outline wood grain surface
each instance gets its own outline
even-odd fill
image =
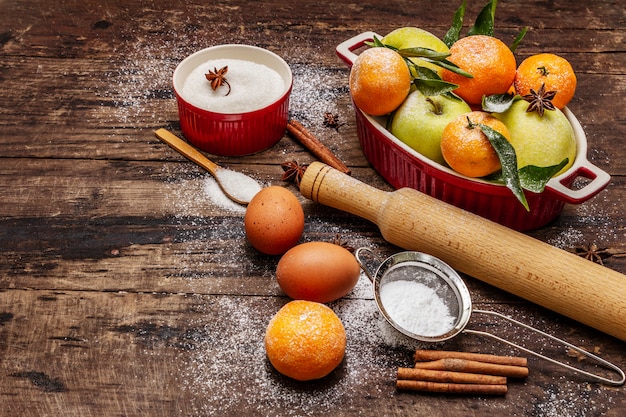
[[[447,395],[398,391],[395,387],[396,368],[410,366],[416,347],[519,356],[518,350],[470,334],[432,345],[410,341],[397,335],[378,313],[369,282],[363,274],[353,292],[330,305],[343,321],[349,338],[345,360],[327,379],[299,384],[278,374],[264,357],[263,336],[269,319],[288,301],[275,282],[276,257],[262,255],[246,243],[242,211],[215,198],[208,175],[157,139],[153,130],[164,127],[181,135],[171,80],[176,65],[190,53],[216,44],[243,43],[264,47],[284,57],[295,75],[290,112],[350,167],[353,177],[388,192],[393,189],[370,167],[360,148],[348,88],[348,68],[335,56],[336,45],[366,30],[384,34],[400,26],[419,26],[443,37],[460,2],[404,1],[276,1],[122,0],[92,1],[0,0],[0,342],[0,416],[314,416],[323,415],[356,416],[426,415],[437,416],[623,416],[626,412],[624,388],[601,385],[530,356],[528,378],[510,381],[506,396]],[[625,9],[621,1],[498,1],[495,35],[510,43],[524,26],[530,30],[516,54],[518,61],[537,52],[555,52],[571,61],[578,77],[578,89],[570,107],[587,133],[590,161],[613,176],[607,189],[582,205],[567,205],[555,222],[527,234],[564,250],[581,253],[596,245],[596,260],[613,270],[626,274],[626,119],[623,114],[626,90]],[[220,165],[249,174],[264,184],[285,185],[297,195],[305,211],[304,241],[330,241],[338,236],[352,247],[368,246],[384,257],[401,250],[383,240],[374,224],[303,198],[294,185],[282,181],[282,161],[312,162],[314,157],[287,134],[272,149],[245,157],[208,156]],[[596,353],[625,369],[626,343],[464,275],[475,307],[504,313]],[[476,314],[470,324],[563,360],[577,360],[567,349]],[[486,1],[468,1],[466,22],[472,21]],[[324,112],[332,112],[342,124],[336,131],[323,125]]]

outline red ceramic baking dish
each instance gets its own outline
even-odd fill
[[[287,63],[279,56],[265,49],[248,45],[228,44],[210,47],[199,51],[185,58],[175,69],[173,77],[173,86],[177,101],[181,130],[186,139],[197,147],[211,154],[226,156],[232,156],[252,154],[269,148],[279,141],[284,135],[288,119],[289,99],[293,82],[292,73]],[[220,111],[210,111],[200,106],[193,104],[189,93],[185,94],[184,84],[193,71],[199,66],[215,60],[232,60],[245,61],[265,66],[277,72],[283,80],[283,84],[276,93],[277,99],[262,107],[238,112]],[[227,72],[226,79],[230,78]]]
[[[577,151],[574,163],[568,170],[550,180],[542,193],[525,192],[531,211],[526,210],[507,187],[501,184],[468,177],[459,174],[447,167],[428,159],[406,145],[390,133],[385,127],[385,119],[367,115],[355,107],[357,131],[362,150],[369,162],[386,181],[395,188],[410,187],[434,197],[516,230],[523,231],[531,230],[545,225],[557,217],[563,208],[565,203],[580,204],[594,196],[607,186],[610,181],[610,175],[587,160],[587,143],[586,136],[579,122],[569,109],[565,108],[564,112],[573,127],[577,144]],[[373,32],[364,32],[338,45],[336,49],[337,55],[350,67],[358,55],[354,53],[375,37],[383,38]],[[581,185],[572,186],[578,177],[585,178]]]

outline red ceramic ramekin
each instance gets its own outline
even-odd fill
[[[173,77],[173,86],[177,101],[181,130],[186,139],[195,146],[209,153],[224,156],[237,156],[255,153],[269,148],[278,142],[284,135],[288,119],[289,99],[293,83],[293,77],[289,66],[283,59],[271,51],[251,45],[227,44],[210,47],[199,51],[185,58],[175,69]],[[241,113],[215,112],[200,108],[190,103],[183,95],[183,87],[186,80],[193,70],[206,62],[219,59],[234,59],[248,61],[263,65],[277,72],[284,81],[284,89],[277,94],[279,98],[265,107]]]
[[[355,106],[357,131],[361,147],[367,159],[383,178],[395,188],[409,187],[516,230],[523,231],[532,230],[547,224],[558,216],[565,203],[580,204],[594,196],[607,186],[610,181],[610,175],[587,160],[587,140],[581,125],[569,109],[565,108],[564,112],[574,130],[577,146],[577,151],[574,163],[568,170],[550,180],[542,193],[525,192],[530,211],[526,210],[507,187],[501,184],[464,176],[423,156],[392,135],[385,127],[385,118],[368,116]],[[365,32],[338,45],[336,49],[337,54],[349,67],[353,64],[357,56],[354,51],[365,46],[364,42],[383,37],[373,32]],[[577,177],[584,177],[586,183],[579,188],[571,188]]]

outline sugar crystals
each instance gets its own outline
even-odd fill
[[[215,59],[198,66],[190,74],[183,85],[182,94],[188,102],[200,108],[221,113],[243,113],[263,108],[280,98],[285,91],[285,84],[278,72],[264,65],[249,61],[234,59]],[[226,77],[231,87],[231,93],[227,95],[228,87],[212,89],[210,83],[204,75],[215,68],[219,69],[225,66],[229,67]]]
[[[261,186],[257,181],[250,177],[237,171],[222,168],[215,171],[217,179],[225,190],[232,196],[239,200],[248,202],[261,190]]]

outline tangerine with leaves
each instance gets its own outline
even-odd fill
[[[396,109],[402,103],[409,93],[412,80],[408,65],[400,54],[393,50],[383,47],[375,47],[363,51],[355,60],[350,71],[349,86],[352,98],[356,106],[365,113],[376,116],[381,116],[389,113]]]
[[[458,40],[451,46],[449,60],[472,75],[472,79],[445,69],[442,73],[442,79],[459,85],[454,92],[471,105],[481,104],[483,96],[506,93],[514,81],[517,66],[514,54],[509,47],[500,40],[492,36],[482,35],[471,35]]]
[[[501,133],[505,138],[510,139],[510,134],[505,124],[488,113],[481,111],[474,111],[459,116],[447,125],[444,129],[441,140],[441,151],[446,162],[452,169],[461,174],[473,178],[486,176],[494,173],[501,169],[501,163],[498,155],[488,138],[482,131],[479,124],[484,124]]]
[[[270,321],[266,330],[265,341],[266,352],[270,362],[278,372],[296,380],[305,381],[323,378],[335,369],[342,361],[345,353],[346,341],[346,335],[344,327],[341,321],[331,308],[323,304],[311,301],[295,300],[284,305]]]
[[[575,93],[577,82],[576,76],[570,63],[564,58],[551,53],[543,53],[530,56],[523,61],[517,69],[514,81],[514,85],[516,93],[523,96],[531,94],[531,89],[537,92],[543,87],[545,91],[553,91],[557,93],[552,97],[552,102],[557,108],[562,109],[571,101]]]

